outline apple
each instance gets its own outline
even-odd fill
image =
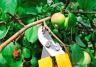
[[[84,57],[83,64],[89,64],[91,62],[91,58],[89,54],[85,51],[84,52]]]
[[[56,27],[61,26],[64,24],[65,20],[65,16],[63,14],[59,12],[60,13],[56,13],[52,15],[51,20],[52,24]]]

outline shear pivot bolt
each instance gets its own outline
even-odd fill
[[[59,51],[61,49],[57,46],[55,46],[56,51]]]
[[[50,43],[49,43],[45,45],[48,49],[49,48],[51,47]]]

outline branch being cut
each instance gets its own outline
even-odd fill
[[[60,46],[63,46],[65,50],[69,55],[69,52],[66,46],[66,44],[65,44],[56,36],[46,24],[45,22],[46,28],[47,30],[48,28],[48,32],[52,34],[51,35],[62,45]]]
[[[23,28],[16,33],[3,43],[0,45],[0,52],[1,52],[3,48],[7,46],[7,45],[18,37],[18,36],[31,27],[41,23],[44,23],[42,22],[48,20],[52,17],[47,17],[43,19],[37,21],[24,26]]]

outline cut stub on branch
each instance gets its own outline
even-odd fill
[[[13,57],[16,61],[17,60],[20,58],[20,51],[17,49],[16,48],[13,52]]]

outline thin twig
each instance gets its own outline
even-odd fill
[[[19,22],[19,24],[22,24],[20,25],[25,26],[23,22],[18,18],[9,13],[7,13],[8,15],[12,17],[13,20]],[[16,14],[16,16],[17,16],[17,15]]]
[[[80,11],[76,11],[72,10],[73,13],[77,13],[84,14],[96,14],[96,12],[87,12],[81,11],[83,12]]]
[[[16,14],[17,19],[19,23],[23,26],[25,26],[25,25],[22,21],[21,19],[20,21],[20,17]],[[18,20],[18,18],[19,18],[19,19]]]
[[[69,55],[69,52],[67,48],[66,49],[66,44],[65,44],[53,33],[50,28],[46,25],[47,30],[48,28],[49,33],[51,33],[53,37],[57,39],[58,43],[59,41],[60,43],[64,48],[65,50]]]
[[[18,41],[24,34],[24,32],[16,38],[16,41]],[[38,22],[38,18],[37,16],[37,20]]]
[[[96,12],[95,11],[89,12],[82,11],[72,10],[71,12],[75,13],[78,14],[76,13],[85,14],[96,14]],[[68,13],[68,11],[64,9],[63,8],[62,12]]]
[[[24,32],[16,38],[16,41],[18,41],[24,34]]]
[[[31,27],[41,23],[44,23],[42,22],[48,20],[52,17],[46,17],[46,18],[36,21],[27,25],[26,25],[20,30],[16,33],[3,43],[0,45],[0,52],[1,52],[3,48],[7,46],[7,45],[18,37],[18,36]]]
[[[7,24],[3,21],[0,21],[0,25],[5,24]]]
[[[8,13],[7,14],[11,16],[13,20],[18,22],[20,25],[25,26],[25,25],[19,18],[18,20],[19,16],[18,15],[14,16],[12,14]],[[16,41],[22,36],[23,36],[24,33],[20,34],[16,39]],[[17,17],[18,17],[18,18],[17,19]]]

